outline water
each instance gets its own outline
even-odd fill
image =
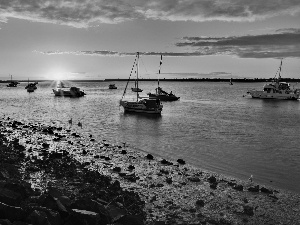
[[[119,101],[123,93],[126,82],[115,82],[118,90],[109,90],[107,82],[84,82],[73,84],[84,90],[88,94],[81,98],[70,98],[54,97],[52,90],[54,83],[44,82],[38,85],[38,89],[33,93],[27,93],[25,89],[25,82],[16,88],[7,88],[5,84],[0,84],[0,105],[2,114],[26,122],[38,122],[67,127],[69,118],[73,118],[73,128],[83,133],[92,134],[100,140],[104,139],[117,143],[125,142],[136,149],[166,158],[176,160],[180,158],[191,164],[201,168],[243,179],[248,179],[252,174],[256,182],[300,193],[300,153],[299,149],[300,139],[300,101],[261,100],[244,97],[248,89],[262,88],[263,83],[235,83],[231,86],[227,83],[209,82],[160,82],[164,90],[171,91],[181,97],[179,101],[163,103],[164,107],[161,116],[134,114],[124,114],[123,108],[119,106]],[[141,82],[139,87],[144,88],[143,95],[154,90],[157,84],[153,82]],[[79,122],[83,123],[82,130],[75,125]],[[134,93],[128,90],[128,96],[134,97]]]

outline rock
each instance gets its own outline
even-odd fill
[[[10,205],[17,206],[19,205],[22,199],[22,198],[21,194],[15,192],[6,188],[0,188],[0,202]]]
[[[132,165],[129,165],[128,168],[130,170],[132,170],[136,168]]]
[[[48,222],[47,214],[45,212],[41,211],[34,210],[27,218],[27,222],[33,225],[51,225],[49,221]]]
[[[122,150],[121,153],[122,154],[127,154],[127,151],[126,150]]]
[[[119,167],[114,167],[113,170],[115,172],[121,172],[121,168]]]
[[[253,192],[259,192],[259,185],[257,185],[253,187],[249,187],[248,190],[248,191]]]
[[[88,211],[86,210],[72,209],[72,211],[70,215],[67,219],[67,221],[63,224],[66,225],[97,225],[103,225],[106,223],[102,223],[100,220],[99,214],[94,212]]]
[[[111,219],[112,217],[112,221],[116,221],[117,220],[123,216],[127,215],[127,211],[126,210],[119,207],[118,204],[117,204],[113,202],[114,203],[109,204],[106,208],[110,217]]]
[[[0,202],[0,219],[7,219],[11,221],[21,220],[25,219],[26,213],[25,215],[25,211],[20,207],[13,206]]]
[[[192,182],[200,182],[200,178],[193,176],[195,177],[188,177],[187,179]]]
[[[260,190],[262,193],[273,194],[273,191],[264,187],[263,186]]]
[[[244,207],[243,205],[244,213],[245,214],[249,216],[253,216],[254,214],[254,210],[252,206],[245,205]]]
[[[184,163],[185,165],[185,161],[182,159],[178,159],[177,161],[178,163],[183,165]]]
[[[47,194],[46,196],[42,196],[41,202],[42,206],[46,207],[48,208],[59,212],[62,218],[68,217],[69,213],[65,207],[58,199],[51,196],[52,195]]]
[[[216,181],[215,183],[211,183],[210,186],[211,189],[217,189],[217,187],[218,183]]]
[[[50,144],[46,143],[43,143],[42,146],[44,148],[49,148]]]
[[[234,185],[233,188],[234,189],[239,191],[243,191],[243,185]]]
[[[217,181],[215,177],[214,176],[210,176],[208,179],[209,182],[212,183],[216,183]]]
[[[203,200],[197,200],[196,203],[197,206],[204,207],[205,204]]]
[[[118,219],[115,221],[114,222],[121,225],[141,225],[145,224],[143,222],[143,218],[141,216],[135,215],[126,215],[122,216]]]
[[[172,184],[172,178],[166,178],[166,182],[169,184]]]
[[[154,158],[151,154],[147,154],[146,158],[150,160],[153,160]]]
[[[76,208],[77,209],[91,211],[99,214],[100,218],[100,221],[107,223],[109,223],[109,222],[111,219],[108,214],[108,212],[103,204],[102,204],[97,201],[87,198],[79,198],[81,199],[77,199],[70,207],[72,208]]]
[[[0,224],[3,225],[14,225],[7,219],[0,219]]]

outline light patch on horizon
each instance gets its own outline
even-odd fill
[[[80,0],[75,1],[63,0],[50,0],[46,1],[34,0],[28,1],[18,0],[12,1],[1,1],[0,8],[0,22],[8,22],[9,18],[15,18],[37,22],[60,24],[80,28],[85,28],[95,26],[102,23],[110,24],[139,19],[145,19],[173,21],[190,21],[199,22],[216,20],[223,21],[252,21],[265,19],[280,15],[296,15],[300,13],[300,2],[293,0],[280,0],[276,1],[270,0],[243,0],[239,1],[235,0],[228,0],[224,1],[214,0],[191,0],[187,1],[175,0],[107,0],[100,1],[94,0]]]

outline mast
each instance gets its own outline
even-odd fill
[[[137,52],[137,70],[136,85],[136,89],[137,93],[136,91],[137,95],[137,102],[139,97],[138,90],[138,77],[139,63],[139,52]]]
[[[159,68],[158,82],[158,88],[159,86],[159,77],[161,69],[162,61],[162,54],[161,56]]]
[[[280,76],[282,64],[282,60],[281,58],[281,62],[279,70],[278,81],[281,79],[281,74]]]

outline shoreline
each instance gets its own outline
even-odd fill
[[[102,176],[111,181],[106,185],[119,184],[121,190],[127,193],[135,193],[140,197],[135,201],[140,204],[139,215],[143,214],[143,221],[138,224],[154,225],[163,224],[283,224],[296,224],[300,219],[300,212],[299,208],[300,198],[297,194],[282,190],[272,188],[268,186],[262,186],[253,182],[241,180],[188,165],[181,159],[171,161],[143,152],[138,152],[128,146],[124,146],[109,143],[105,140],[95,140],[92,135],[82,136],[77,132],[43,124],[24,124],[17,121],[1,119],[1,132],[6,134],[11,144],[15,139],[24,148],[25,156],[39,162],[41,153],[47,154],[60,152],[64,152],[78,163],[70,164],[83,171],[97,171]],[[41,194],[46,192],[50,185],[58,189],[65,185],[70,190],[74,182],[69,175],[59,179],[50,176],[51,169],[45,166],[44,173],[41,177],[29,175],[25,176],[37,192]],[[79,180],[79,185],[83,185],[83,180]],[[110,198],[117,197],[111,193]]]

